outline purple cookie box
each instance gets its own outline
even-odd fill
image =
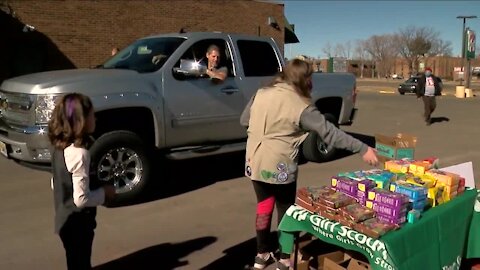
[[[394,207],[400,207],[409,202],[409,200],[408,196],[404,195],[405,194],[396,193],[377,188],[374,189],[368,192],[368,199],[372,201],[378,202],[383,204],[386,205]],[[372,193],[374,194],[373,199],[372,197]]]
[[[402,216],[406,216],[407,208],[408,205],[406,204],[394,207],[377,202],[372,202],[373,206],[372,209],[377,213],[394,218],[398,218]]]
[[[335,176],[337,177],[332,177],[332,179],[336,179],[336,186],[331,185],[335,190],[340,191],[348,195],[352,196],[356,198],[357,194],[357,181],[352,180],[346,177],[341,177]]]
[[[391,216],[386,216],[382,214],[377,213],[376,216],[379,220],[384,221],[390,223],[399,225],[405,223],[406,221],[406,214],[397,218],[389,217]]]

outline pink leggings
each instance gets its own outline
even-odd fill
[[[257,200],[256,225],[257,241],[257,252],[260,253],[270,252],[276,249],[278,245],[278,240],[273,247],[270,243],[271,233],[271,221],[273,212],[275,205],[277,208],[278,222],[279,224],[288,207],[295,203],[296,189],[296,181],[288,184],[272,184],[259,181],[252,181],[254,189],[256,194]]]

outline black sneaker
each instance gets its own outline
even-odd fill
[[[258,256],[256,256],[254,261],[254,265],[247,268],[245,269],[254,270],[260,270],[264,269],[275,262],[276,262],[276,260],[273,254],[274,253],[269,253],[269,255],[267,259],[262,258]]]

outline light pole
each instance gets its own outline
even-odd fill
[[[463,85],[464,80],[468,78],[465,75],[466,73],[464,61],[465,59],[465,28],[466,20],[469,19],[473,19],[478,17],[476,16],[472,15],[474,16],[458,16],[455,18],[459,19],[463,19],[462,38],[462,56],[461,54],[462,59],[462,63],[463,77],[461,81],[461,85]],[[470,72],[470,70],[468,70],[468,75]]]

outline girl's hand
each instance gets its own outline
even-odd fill
[[[377,166],[378,164],[377,150],[373,148],[370,147],[369,146],[367,151],[362,157],[365,162],[372,166]]]

